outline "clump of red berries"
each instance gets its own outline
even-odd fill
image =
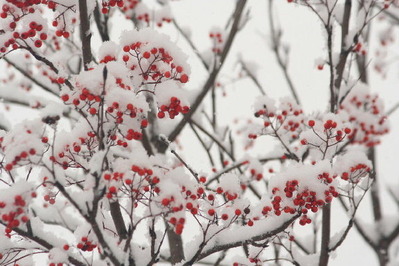
[[[170,118],[172,119],[180,113],[185,114],[189,112],[190,108],[187,106],[183,106],[181,105],[181,101],[176,97],[171,97],[170,100],[170,104],[168,105],[161,105],[159,109],[161,110],[158,113],[158,118],[163,118],[165,117],[165,113],[168,113]]]
[[[80,242],[77,244],[77,248],[83,251],[91,252],[92,251],[97,247],[97,244],[94,243],[87,238],[89,237],[82,237]]]

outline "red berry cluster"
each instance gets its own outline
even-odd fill
[[[331,184],[336,177],[336,175],[331,176],[328,172],[324,172],[324,173],[318,175],[318,179],[322,181],[326,184]]]
[[[48,264],[50,265],[48,266],[62,266],[65,264],[63,263],[56,263],[52,262]]]
[[[56,30],[55,35],[54,39],[56,39],[55,37],[62,37],[66,39],[70,37],[70,33],[69,32],[65,30],[65,26],[64,28],[60,28]],[[59,27],[59,24],[56,20],[52,22],[52,26],[57,27]],[[56,46],[57,48],[57,45]]]
[[[123,50],[125,53],[122,58],[125,63],[133,70],[139,67],[142,73],[141,74],[144,80],[148,82],[155,82],[159,83],[163,78],[177,80],[183,83],[187,83],[189,79],[188,75],[184,71],[183,67],[173,63],[173,58],[168,51],[161,47],[151,47],[147,48],[147,44],[140,42],[136,42],[129,45],[124,45]],[[169,70],[166,70],[165,65],[166,63],[169,67]],[[143,64],[143,60],[147,61],[148,64]]]
[[[87,111],[90,115],[94,116],[99,114],[98,106],[102,99],[101,96],[93,94],[87,88],[83,88],[79,94],[69,95],[71,94],[65,94],[61,95],[61,99],[67,104],[72,104],[76,106],[79,110],[83,110]],[[131,119],[136,118],[138,114],[143,113],[143,109],[139,108],[136,108],[133,104],[129,103],[123,106],[116,102],[111,103],[113,104],[106,108],[106,113],[108,117],[112,117],[116,124],[121,124],[127,119]],[[141,133],[137,132],[130,133],[131,129],[126,136],[128,140],[135,139],[141,139]],[[141,127],[144,128],[148,125],[148,121],[142,117],[144,116],[140,114],[141,122]],[[122,83],[120,81],[119,85]]]
[[[19,153],[14,155],[12,159],[10,157],[9,160],[6,164],[0,164],[0,169],[2,168],[6,170],[6,171],[10,171],[16,167],[16,166],[20,166],[25,165],[31,162],[32,157],[36,156],[38,152],[37,152],[36,148],[24,141],[23,143],[8,143],[6,146],[4,143],[4,138],[0,136],[0,150],[4,152],[9,149],[13,150],[17,147],[12,145],[23,146],[23,150]],[[33,133],[30,129],[26,129],[26,131],[22,133],[27,135],[24,137],[27,139],[33,138],[32,137],[36,138],[38,136],[32,136],[36,133]],[[21,137],[21,133],[19,133],[20,138]]]
[[[269,112],[267,108],[261,109],[255,112],[255,117],[262,117],[264,121],[263,125],[264,129],[264,134],[268,134],[275,135],[279,130],[279,134],[288,134],[291,139],[297,139],[299,135],[302,130],[301,126],[303,123],[303,117],[302,119],[303,110],[289,103],[281,103],[281,108],[274,112]],[[256,139],[256,134],[249,134],[248,138]]]
[[[7,2],[8,4],[5,4],[4,3],[3,8],[4,11],[4,7],[10,7],[7,5],[9,4],[14,5],[15,7],[24,11],[28,11],[29,13],[33,13],[35,12],[31,11],[31,7],[35,5],[38,5],[42,2],[39,0],[28,0],[24,1],[18,0],[7,0]]]
[[[341,178],[344,180],[349,181],[354,183],[358,183],[360,180],[360,178],[371,171],[370,167],[364,164],[360,163],[350,168],[350,170],[341,174]]]
[[[7,203],[0,201],[0,212],[2,213],[1,218],[6,225],[5,232],[9,238],[13,228],[17,228],[22,224],[26,223],[30,220],[27,214],[27,199],[36,197],[36,193],[32,192],[29,197],[30,198],[25,198],[21,195],[15,195],[13,203],[7,209]]]
[[[135,9],[135,8],[139,2],[139,0],[124,0],[124,4],[122,8],[121,6],[121,9],[126,15],[128,19],[132,19],[131,18],[128,14],[134,9]]]
[[[161,27],[163,26],[163,22],[170,23],[172,20],[172,18],[163,14],[161,16],[159,11],[157,10],[152,12],[149,10],[144,10],[140,13],[137,13],[136,15],[137,19],[144,22],[148,25],[149,25],[151,21],[154,22],[155,25],[159,27]],[[153,14],[152,16],[149,14]]]
[[[368,147],[374,146],[380,143],[379,136],[383,135],[389,132],[387,120],[382,109],[383,105],[382,105],[381,101],[377,95],[365,94],[367,95],[356,95],[351,97],[342,104],[340,108],[344,110],[350,114],[349,120],[355,125],[355,129],[353,133],[354,143],[362,144]]]
[[[77,248],[83,251],[87,251],[90,252],[94,250],[97,246],[98,245],[94,243],[87,238],[89,237],[82,237],[80,242],[77,244]]]
[[[178,219],[174,217],[172,217],[169,219],[169,223],[172,224],[175,228],[175,233],[180,235],[181,234],[182,234],[184,227],[185,222],[185,218],[180,218]]]
[[[69,168],[81,168],[82,166],[76,156],[83,156],[89,152],[94,150],[98,147],[98,143],[95,132],[89,131],[87,134],[76,138],[78,139],[70,144],[66,144],[61,151],[60,151],[54,156],[50,156],[51,161],[58,164],[62,166],[65,170]]]
[[[133,104],[129,103],[124,106],[120,105],[118,102],[113,102],[112,105],[108,106],[106,110],[107,114],[114,118],[115,119],[115,123],[120,124],[122,124],[125,120],[132,119],[136,119],[134,118],[139,117],[141,118],[140,125],[141,123],[141,128],[144,128],[148,126],[148,120],[144,118],[143,111],[143,109],[135,107]]]
[[[108,183],[108,191],[106,195],[107,198],[111,198],[116,197],[119,190],[121,189],[130,193],[131,192],[137,196],[141,195],[140,198],[145,192],[149,192],[151,188],[148,184],[152,184],[154,193],[159,193],[159,188],[155,185],[159,183],[159,179],[157,176],[153,176],[153,170],[149,168],[143,167],[136,165],[132,165],[131,170],[134,174],[121,172],[105,173],[102,178]],[[115,184],[120,182],[122,182],[126,185],[118,189],[119,185]],[[135,182],[133,185],[133,181]]]
[[[179,214],[176,215],[178,216],[173,216],[173,213],[177,213],[183,210],[184,206],[180,204],[176,204],[175,199],[173,196],[169,196],[171,197],[166,197],[161,200],[161,205],[168,208],[172,214],[172,215],[169,219],[169,223],[174,226],[176,234],[182,234],[184,227],[185,222],[185,218],[181,217],[179,219]],[[195,205],[190,202],[186,204],[186,208],[194,215],[198,214],[198,208],[193,206]]]
[[[5,165],[6,166],[3,166],[6,171],[10,171],[17,165],[22,165],[25,163],[23,162],[28,162],[30,161],[29,157],[32,156],[36,155],[36,150],[33,148],[31,148],[25,151],[22,151],[19,155],[15,156],[13,160]]]
[[[51,204],[51,205],[55,204],[56,197],[54,196],[52,196],[48,194],[47,194],[42,198],[44,198],[44,202],[45,201]]]
[[[158,113],[158,118],[163,118],[165,117],[165,113],[168,113],[170,118],[172,119],[180,113],[185,114],[189,112],[190,108],[187,106],[183,106],[181,105],[181,101],[176,97],[171,97],[170,100],[170,104],[168,105],[162,105],[159,107],[160,111]]]
[[[112,61],[116,61],[116,58],[114,56],[110,55],[106,55],[102,58],[100,58],[100,63],[107,63]]]
[[[213,31],[209,33],[209,37],[210,37],[213,43],[212,52],[215,52],[213,53],[218,54],[222,52],[224,43],[224,39],[221,32],[217,31]]]
[[[177,213],[184,210],[189,211],[191,215],[200,216],[216,223],[219,220],[228,221],[226,220],[233,219],[230,221],[234,221],[244,213],[245,215],[250,212],[248,208],[243,209],[236,208],[233,215],[228,211],[232,206],[225,205],[229,202],[233,201],[238,197],[237,193],[231,192],[220,187],[216,188],[216,193],[223,197],[219,198],[224,201],[224,204],[219,205],[220,202],[215,201],[217,196],[211,192],[206,193],[204,188],[201,186],[194,191],[187,189],[183,186],[181,191],[184,197],[185,201],[184,205],[176,203],[173,196],[164,197],[161,201],[161,205],[168,208],[172,216],[170,217],[169,222],[176,227],[175,228],[176,233],[181,234],[184,226],[183,225],[181,215]],[[217,215],[217,209],[224,209],[223,213]],[[208,202],[204,205],[199,203],[199,199]],[[249,220],[247,223],[249,226],[253,226],[253,221]],[[200,208],[200,206],[207,206],[209,207]]]
[[[11,50],[17,49],[21,46],[29,45],[28,40],[32,41],[34,46],[38,48],[42,46],[44,40],[48,39],[48,33],[43,31],[46,27],[37,21],[28,21],[28,15],[34,13],[39,10],[38,5],[42,6],[54,11],[58,4],[53,1],[27,0],[25,1],[11,0],[7,0],[7,3],[3,4],[0,13],[0,18],[6,20],[10,29],[9,31],[13,33],[10,39],[6,40],[0,48],[0,53],[6,53],[11,46]],[[57,30],[54,37],[58,37],[62,36],[68,38],[70,33],[63,30]],[[63,5],[65,11],[57,15],[58,19],[65,16],[65,12],[72,10],[73,8]],[[18,25],[24,26],[28,24],[28,28],[22,28],[17,31]],[[57,26],[59,22],[54,21],[52,26]],[[11,22],[8,21],[12,18]]]
[[[252,178],[257,179],[255,180],[259,181],[263,179],[263,175],[262,173],[258,173],[255,169],[250,169],[250,173]]]
[[[367,50],[366,49],[362,43],[359,42],[357,43],[353,46],[353,52],[363,55],[366,55],[367,54]]]
[[[126,83],[123,83],[122,79],[118,78],[116,78],[116,86],[117,84],[120,88],[128,90],[132,90],[132,88],[130,86],[125,84]]]
[[[312,128],[315,133],[323,142],[323,144],[311,143],[306,139],[301,139],[300,143],[303,145],[310,145],[319,147],[325,144],[329,147],[336,145],[341,142],[347,137],[350,139],[353,138],[352,130],[349,128],[344,126],[331,119],[327,119],[323,124],[323,132],[325,136],[321,135],[320,132],[317,132],[316,124],[315,120],[308,120],[308,126]]]
[[[226,191],[221,187],[218,187],[216,190],[217,194],[221,194],[225,196],[226,201],[232,201],[236,199],[238,197],[237,193]]]
[[[301,190],[299,181],[294,179],[286,182],[284,190],[284,196],[288,199],[292,199],[293,207],[290,203],[282,207],[283,199],[281,195],[277,195],[280,189],[276,187],[272,190],[273,196],[272,202],[272,207],[268,206],[265,206],[262,211],[262,214],[266,216],[269,212],[274,211],[274,214],[278,216],[283,212],[285,213],[294,214],[300,212],[302,215],[299,221],[300,224],[303,225],[310,223],[311,219],[307,215],[308,211],[317,212],[319,208],[323,206],[327,203],[331,202],[334,197],[338,197],[339,195],[334,186],[329,186],[324,192],[324,196],[320,195],[316,192],[308,188],[302,189]],[[323,183],[331,183],[332,179],[329,173],[323,173],[318,176],[318,179],[323,181]]]

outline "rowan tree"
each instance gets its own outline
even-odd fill
[[[0,51],[3,64],[1,96],[3,112],[1,123],[0,261],[1,265],[152,265],[159,263],[186,265],[200,264],[225,265],[263,265],[267,264],[328,265],[331,255],[343,244],[353,226],[376,252],[381,265],[386,265],[395,254],[387,255],[399,232],[399,225],[373,238],[358,220],[358,208],[370,189],[376,223],[383,220],[379,196],[376,191],[375,148],[390,130],[387,118],[396,108],[385,110],[383,99],[370,88],[369,72],[386,74],[398,8],[396,1],[350,0],[260,2],[247,0],[225,1],[225,8],[217,10],[226,21],[224,26],[211,26],[205,36],[195,36],[196,26],[191,29],[179,22],[179,1],[95,0],[1,0],[1,19]],[[323,48],[321,54],[304,55],[302,60],[315,62],[313,71],[325,73],[323,89],[329,98],[322,110],[310,112],[301,104],[308,96],[297,85],[290,70],[290,45],[277,18],[276,3],[280,9],[296,7],[318,20]],[[274,69],[284,77],[284,88],[270,88],[260,79],[261,73],[247,53],[251,46],[241,47],[239,41],[249,37],[254,10],[260,6],[264,7],[268,32],[264,47],[255,49],[257,53],[271,52],[275,55]],[[251,112],[238,111],[243,106],[229,103],[229,93],[241,85],[257,93]],[[332,223],[340,217],[332,215],[332,206],[339,206],[339,201],[347,215],[347,224],[333,236]],[[374,42],[371,23],[377,25],[381,46],[371,51],[367,46]],[[239,113],[245,117],[228,124],[225,111]],[[271,96],[271,90],[283,90],[286,96],[279,99]],[[206,167],[198,170],[196,160],[207,160]],[[224,101],[230,104],[228,110],[220,110]],[[373,70],[368,59],[376,57]],[[302,240],[307,231],[311,231],[307,241]],[[240,97],[249,97],[242,91]]]

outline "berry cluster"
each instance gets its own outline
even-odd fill
[[[367,51],[363,44],[360,42],[356,43],[353,47],[353,52],[363,55],[366,55],[367,53]]]
[[[162,27],[164,23],[170,23],[172,20],[172,15],[167,5],[162,6],[155,9],[147,6],[142,2],[135,0],[124,1],[124,6],[120,7],[123,13],[125,14],[126,18],[131,19],[132,16],[134,16],[140,21],[144,23],[148,26],[152,24],[158,27]]]
[[[97,247],[97,244],[96,244],[87,237],[82,237],[80,242],[77,244],[77,248],[83,251],[91,252],[92,251]]]
[[[139,68],[140,74],[146,83],[160,83],[162,79],[171,79],[180,81],[182,83],[187,83],[189,79],[188,75],[184,73],[184,69],[182,66],[173,64],[174,60],[170,53],[161,47],[149,47],[149,43],[136,42],[123,46],[123,50],[125,53],[122,58],[128,67],[132,70]]]
[[[46,194],[43,198],[45,202],[47,202],[52,205],[54,205],[56,200],[56,196],[55,195]]]
[[[42,138],[39,134],[41,127],[33,129],[26,127],[23,132],[18,131],[17,135],[10,134],[10,136],[6,139],[0,136],[0,150],[3,152],[9,154],[6,158],[7,163],[1,163],[0,167],[7,171],[11,171],[18,166],[21,166],[29,164],[33,161],[35,161],[40,158],[41,152],[42,154],[43,143],[37,140],[37,138]]]
[[[169,223],[173,225],[175,228],[175,233],[181,235],[183,231],[185,222],[185,218],[182,218],[182,217],[178,219],[174,217],[172,217],[169,219]]]
[[[62,266],[65,264],[63,263],[56,263],[52,262],[47,265],[52,266]]]
[[[112,61],[116,61],[116,58],[111,55],[106,55],[102,58],[100,58],[100,63],[107,63]]]
[[[274,187],[272,191],[273,197],[271,203],[273,207],[265,206],[262,211],[262,214],[266,216],[272,211],[273,211],[275,215],[280,216],[283,212],[291,214],[300,213],[301,217],[298,222],[302,225],[311,223],[311,219],[307,215],[308,211],[315,213],[327,203],[331,202],[333,198],[338,197],[339,195],[334,186],[330,185],[336,176],[331,177],[329,173],[326,172],[319,174],[317,178],[325,184],[326,188],[323,194],[321,194],[304,185],[301,186],[300,181],[293,179],[286,182],[282,193],[278,187]],[[287,199],[291,199],[288,202]]]
[[[140,127],[145,129],[148,125],[148,120],[144,118],[144,112],[142,108],[139,108],[135,106],[131,103],[127,103],[126,105],[122,105],[117,102],[112,102],[112,105],[110,105],[106,108],[106,112],[107,116],[108,118],[108,116],[113,118],[116,124],[121,124],[125,122],[130,121],[134,119],[138,122],[140,122]],[[133,129],[129,129],[131,130],[128,130],[127,135],[134,135],[134,133],[132,133]],[[134,137],[129,139],[128,140],[134,139],[138,139]],[[141,133],[137,132],[137,133],[141,135]],[[142,137],[138,138],[139,139]]]
[[[102,7],[101,12],[104,14],[108,14],[111,7],[116,7],[123,8],[124,6],[124,1],[122,0],[109,0],[108,2],[104,1],[102,1]]]
[[[106,195],[109,199],[117,197],[118,191],[123,191],[126,193],[132,193],[132,195],[135,195],[136,200],[139,201],[141,197],[144,193],[149,192],[151,188],[149,185],[152,185],[153,191],[158,194],[160,190],[156,186],[159,182],[159,178],[155,176],[153,170],[146,167],[142,167],[138,165],[131,165],[131,172],[118,172],[108,173],[108,172],[103,175],[103,179],[104,179],[108,188]]]
[[[213,29],[209,34],[210,39],[211,38],[213,46],[212,47],[212,52],[216,54],[220,54],[223,50],[224,44],[225,39],[221,30],[217,29]]]
[[[26,151],[22,151],[19,155],[15,156],[13,160],[5,165],[4,168],[7,171],[11,171],[14,167],[15,166],[19,164],[19,165],[23,165],[25,161],[26,162],[30,162],[29,157],[32,156],[36,155],[36,150],[33,148],[30,149]]]
[[[190,108],[187,106],[183,106],[181,105],[181,101],[176,97],[171,97],[170,100],[170,104],[168,105],[162,105],[159,107],[160,111],[158,113],[158,118],[163,118],[165,117],[165,113],[168,113],[170,118],[172,119],[180,113],[185,114],[189,112]]]
[[[303,124],[303,112],[301,108],[295,104],[288,101],[284,101],[286,102],[282,102],[280,108],[270,108],[275,110],[269,110],[265,104],[262,109],[258,109],[255,113],[255,117],[261,117],[264,121],[262,134],[276,136],[277,134],[282,135],[280,134],[287,135],[290,140],[297,139],[302,129],[301,125]],[[256,134],[249,134],[248,137],[253,139],[256,138]]]
[[[389,128],[384,113],[382,101],[379,99],[378,95],[364,94],[359,93],[350,97],[340,106],[341,111],[346,111],[350,115],[349,120],[355,126],[353,134],[354,142],[360,144],[370,147],[374,146],[380,143],[379,137],[389,132]]]
[[[71,168],[80,168],[84,167],[81,160],[78,157],[82,156],[83,158],[86,153],[95,150],[98,145],[97,139],[94,133],[90,131],[86,136],[79,137],[78,140],[74,141],[70,144],[66,144],[61,151],[60,151],[54,156],[50,156],[51,161],[62,166],[64,170]]]
[[[343,123],[335,119],[326,119],[322,121],[309,120],[307,124],[312,130],[312,135],[304,134],[299,142],[303,145],[308,145],[309,147],[318,148],[321,152],[326,153],[327,149],[340,143],[347,138],[352,139],[354,135],[352,130]]]
[[[139,0],[124,0],[124,4],[121,8],[122,12],[126,14],[127,19],[131,19],[131,16],[127,15],[134,10],[139,2]]]
[[[185,219],[181,217],[182,215],[181,211],[185,210],[192,215],[206,219],[211,223],[216,223],[219,221],[226,221],[232,223],[242,216],[242,221],[249,226],[253,226],[253,221],[251,220],[246,221],[246,216],[250,211],[248,207],[243,209],[234,207],[234,200],[238,198],[239,194],[219,186],[214,193],[210,191],[206,191],[201,185],[194,190],[190,190],[183,186],[181,191],[184,198],[184,204],[177,202],[174,196],[163,197],[160,203],[163,207],[168,209],[169,217],[169,223],[175,227],[175,232],[181,234],[183,230]]]
[[[341,177],[342,179],[353,183],[357,183],[360,181],[361,177],[363,177],[372,170],[370,168],[368,165],[361,163],[360,163],[350,167],[350,170],[345,172],[341,173]]]
[[[56,37],[62,37],[66,39],[68,39],[70,36],[70,32],[65,29],[65,24],[62,24],[58,23],[57,19],[52,22],[52,26],[57,28],[56,32],[55,30],[55,35],[53,39],[56,40]],[[76,23],[76,19],[75,18],[71,20],[72,24],[74,24]],[[59,49],[59,46],[60,45],[55,44],[55,47],[57,47],[57,45]],[[62,27],[61,25],[62,25],[64,26]],[[58,48],[57,50],[59,50]]]
[[[6,21],[8,25],[10,34],[12,31],[12,33],[6,41],[0,46],[0,52],[5,53],[10,50],[15,50],[21,47],[28,47],[32,45],[39,49],[43,45],[43,41],[47,40],[49,32],[47,30],[47,25],[44,25],[44,20],[39,21],[32,14],[36,13],[39,5],[54,12],[58,6],[58,3],[51,1],[27,0],[28,1],[8,0],[7,3],[3,4],[1,8],[0,18]],[[60,11],[60,13],[56,15],[57,19],[65,19],[65,13],[73,9],[72,6],[62,5],[64,11]],[[58,29],[52,38],[60,37],[69,38],[70,33],[62,29]],[[58,23],[57,20],[53,21],[53,26],[57,27]]]
[[[256,169],[250,169],[250,173],[252,178],[257,179],[255,180],[259,181],[263,179],[263,174],[261,172],[257,172]]]
[[[27,214],[27,202],[36,197],[36,193],[32,192],[25,195],[18,194],[14,196],[14,201],[6,203],[6,202],[0,200],[0,209],[1,217],[2,221],[6,224],[5,233],[9,238],[13,228],[16,228],[23,224],[28,222],[29,218]]]

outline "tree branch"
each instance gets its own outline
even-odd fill
[[[186,125],[190,120],[193,115],[201,104],[203,100],[215,82],[216,78],[222,67],[226,59],[232,45],[234,39],[237,33],[240,29],[239,26],[243,11],[247,0],[238,0],[235,11],[233,15],[234,21],[232,26],[224,48],[220,57],[220,62],[213,70],[210,74],[200,93],[197,97],[195,101],[191,106],[189,113],[185,115],[168,137],[169,141],[174,141]],[[164,151],[168,147],[166,147],[163,142],[160,146],[160,151]]]
[[[91,40],[90,23],[89,16],[87,8],[87,4],[86,0],[79,0],[79,5],[80,27],[80,33],[81,37],[82,47],[83,65],[85,70],[87,71],[88,67],[88,66],[92,60],[92,56],[90,40]]]
[[[293,216],[287,221],[277,228],[271,231],[256,236],[245,240],[236,241],[231,243],[218,245],[210,249],[205,251],[201,254],[198,257],[198,261],[208,256],[217,252],[241,246],[247,242],[251,242],[263,240],[273,236],[283,231],[297,219],[300,215],[301,214],[297,214]]]

